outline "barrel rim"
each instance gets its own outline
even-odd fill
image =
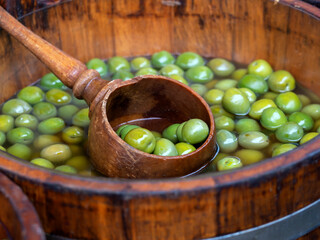
[[[60,191],[62,186],[65,190],[84,193],[84,190],[91,194],[103,195],[107,194],[126,195],[137,195],[141,196],[146,195],[158,195],[172,193],[176,195],[192,192],[196,189],[200,191],[205,191],[215,188],[222,188],[231,185],[239,185],[254,179],[265,179],[278,174],[291,171],[294,168],[301,165],[306,161],[310,161],[315,157],[320,155],[320,150],[318,147],[320,144],[320,138],[319,136],[300,147],[287,153],[231,172],[215,173],[209,173],[182,179],[176,178],[147,180],[119,179],[110,179],[95,177],[84,177],[65,174],[41,168],[22,161],[7,153],[0,154],[0,170],[16,181],[26,181],[44,185],[50,189]],[[302,1],[294,0],[279,0],[273,2],[282,4],[294,9],[305,13],[316,19],[320,19],[320,9]],[[55,6],[57,5],[47,6],[20,17],[20,19],[45,9]],[[67,3],[63,1],[60,3]]]

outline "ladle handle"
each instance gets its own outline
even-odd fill
[[[71,88],[75,85],[76,80],[79,79],[82,74],[86,72],[91,77],[97,77],[97,73],[87,69],[86,65],[74,58],[63,52],[59,49],[54,46],[35,34],[24,26],[13,17],[0,6],[0,27],[6,30],[9,34],[15,38],[28,49],[37,57],[67,86]],[[81,97],[81,93],[76,97]]]

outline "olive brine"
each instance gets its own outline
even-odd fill
[[[105,61],[97,58],[90,60],[87,64],[88,69],[96,69],[107,82],[116,79],[127,80],[140,75],[162,75],[176,80],[188,85],[205,99],[210,107],[215,119],[217,145],[219,145],[219,153],[205,171],[220,171],[234,169],[285,153],[318,136],[320,132],[320,102],[317,96],[297,86],[294,76],[285,70],[274,70],[269,63],[261,59],[255,60],[245,67],[237,65],[223,58],[206,59],[193,52],[185,52],[179,55],[174,55],[166,51],[160,51],[149,57],[136,57],[128,59],[119,56],[113,57]],[[89,109],[85,102],[74,97],[71,92],[54,74],[48,73],[34,85],[23,88],[14,97],[3,103],[0,118],[0,149],[20,158],[39,166],[73,174],[88,175],[99,175],[92,167],[86,152],[88,127],[90,122],[88,115]],[[124,125],[114,130],[128,143],[145,152],[166,156],[186,154],[195,150],[195,146],[200,143],[192,143],[193,139],[198,139],[189,129],[182,126],[200,119],[191,119],[183,123],[176,123],[169,126],[160,133],[153,132],[138,126],[130,125]],[[157,143],[150,150],[147,146],[135,145],[135,137],[140,134],[146,134]],[[207,133],[201,136],[201,142],[205,141]]]

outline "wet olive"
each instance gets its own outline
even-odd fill
[[[94,58],[90,60],[86,63],[87,68],[89,69],[93,69],[97,71],[100,75],[102,77],[106,76],[108,72],[108,67],[106,63],[102,60],[98,58]]]
[[[28,103],[21,99],[12,99],[6,102],[5,102],[2,108],[2,113],[6,115],[9,115],[13,117],[16,117],[22,114],[31,112],[32,108]]]
[[[214,58],[207,63],[207,65],[214,73],[215,74],[220,77],[225,77],[230,75],[235,69],[235,68],[234,64],[227,60],[222,58]]]
[[[252,62],[248,65],[248,72],[251,74],[255,74],[260,76],[265,79],[268,79],[271,74],[273,71],[273,70],[269,63],[266,61],[262,59],[259,59]]]
[[[48,146],[41,150],[40,155],[41,157],[46,159],[50,161],[55,164],[62,164],[72,156],[71,151],[68,145],[64,144],[54,144],[49,146]]]
[[[223,158],[217,162],[217,167],[218,171],[221,171],[230,170],[242,167],[243,165],[240,159],[237,157],[229,156],[231,157],[227,157]]]
[[[245,132],[240,134],[238,139],[239,143],[239,145],[243,147],[244,148],[256,150],[259,150],[264,148],[268,146],[269,144],[269,140],[268,136],[267,136],[261,132],[255,131],[248,131],[250,132]]]
[[[183,155],[188,154],[196,150],[196,149],[193,145],[186,143],[182,142],[178,142],[180,143],[175,144],[176,150],[177,148],[178,155]]]
[[[278,140],[283,143],[287,143],[298,142],[302,137],[304,133],[303,128],[298,125],[297,123],[293,122],[288,122],[284,124],[277,129],[275,135]]]
[[[173,64],[175,62],[175,58],[172,55],[172,54],[166,51],[159,51],[161,52],[154,53],[151,58],[151,60],[152,66],[158,69],[159,69],[169,64]]]
[[[262,113],[260,121],[261,125],[265,128],[272,131],[276,130],[278,128],[287,122],[287,118],[285,114],[279,109],[277,108],[272,107],[265,109]]]
[[[270,89],[275,92],[279,92],[278,93],[291,91],[295,89],[295,80],[293,76],[287,71],[283,70],[279,70],[274,72],[269,76],[268,83]]]
[[[49,118],[55,117],[57,114],[57,110],[55,106],[51,103],[47,102],[41,102],[35,105],[34,105],[32,114],[37,117],[40,121],[45,120]]]
[[[229,131],[225,130],[219,130],[216,135],[217,139],[217,144],[219,145],[221,152],[226,153],[230,153],[236,150],[238,146],[238,142],[237,138],[234,134]]]
[[[292,92],[288,91],[290,92],[281,93],[276,97],[275,102],[278,107],[285,113],[290,114],[294,112],[300,111],[302,107],[302,104],[300,100],[296,94]]]
[[[222,104],[225,109],[229,112],[238,115],[244,115],[248,113],[250,108],[250,103],[248,99],[245,94],[242,93],[239,89],[235,88],[229,88],[225,93],[222,100]]]
[[[23,100],[32,105],[33,105],[40,102],[44,100],[44,96],[45,96],[44,92],[39,87],[35,86],[30,86],[26,87],[21,90],[20,91],[17,96],[18,98]]]
[[[161,139],[157,140],[155,146],[153,154],[163,156],[177,156],[178,154],[178,152],[174,144],[169,140],[165,138],[159,138]]]

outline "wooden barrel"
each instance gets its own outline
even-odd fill
[[[33,206],[26,196],[18,186],[11,181],[4,175],[0,172],[0,204],[1,208],[0,213],[0,239],[29,240],[44,240],[46,239],[38,216]]]
[[[79,177],[66,175],[32,166],[26,162],[18,160],[3,152],[0,158],[0,170],[19,185],[35,206],[46,233],[80,239],[167,239],[206,239],[256,228],[293,215],[317,202],[320,196],[320,138],[318,137],[308,143],[288,153],[227,173],[209,173],[184,179],[176,178],[153,180],[135,180]],[[41,8],[44,1],[2,1],[28,27],[69,54],[85,62],[94,57],[105,58],[117,55],[122,56],[149,55],[157,51],[166,50],[175,53],[193,51],[207,57],[222,57],[237,62],[247,64],[255,59],[262,58],[270,62],[275,69],[287,69],[305,87],[320,95],[320,14],[319,9],[301,1],[287,0],[272,1],[266,0],[198,0],[146,0],[140,1],[118,0],[75,0],[71,1],[47,1],[51,4]],[[40,62],[5,32],[0,30],[0,69],[1,75],[0,102],[6,100],[19,89],[30,84],[48,71]],[[21,12],[33,9],[37,9],[23,18]],[[320,235],[318,229],[312,233],[313,239],[318,239]],[[307,233],[306,232],[296,233],[295,238]],[[22,2],[29,3],[28,7],[21,7]]]

